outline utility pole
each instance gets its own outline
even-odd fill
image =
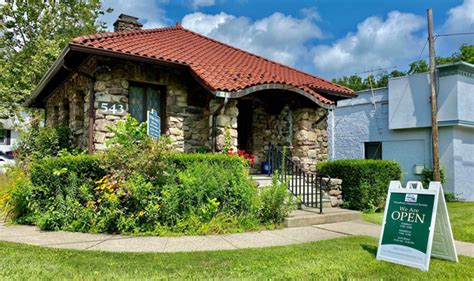
[[[433,181],[440,181],[439,158],[439,146],[438,135],[437,112],[437,99],[435,82],[436,76],[435,72],[436,68],[435,55],[435,51],[433,29],[433,21],[432,10],[431,8],[427,10],[428,26],[428,32],[429,54],[430,78],[430,85],[431,107],[432,131],[432,143],[433,165]]]

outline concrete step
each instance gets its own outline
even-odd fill
[[[294,227],[300,227],[307,226],[330,223],[349,221],[354,220],[361,219],[361,213],[357,211],[349,210],[336,207],[336,208],[323,208],[323,214],[319,214],[319,209],[313,208],[307,208],[305,207],[301,210],[295,210],[286,218],[284,222],[285,226],[289,228]]]
[[[272,184],[272,176],[264,175],[251,175],[251,179],[255,181],[257,184],[259,188],[267,186]]]

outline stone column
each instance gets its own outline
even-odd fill
[[[188,107],[187,98],[187,93],[186,89],[182,86],[176,83],[169,83],[167,86],[167,92],[166,119],[161,122],[167,122],[167,130],[166,134],[171,138],[172,142],[173,150],[180,152],[185,152],[185,129],[189,128],[184,126],[186,115],[186,108]]]
[[[237,106],[237,100],[231,98],[226,105],[222,108],[221,108],[217,114],[216,123],[216,152],[224,151],[223,150],[227,133],[230,138],[231,147],[236,151],[238,143],[237,119],[239,112]],[[223,104],[223,99],[212,99],[209,106],[211,114],[209,120],[210,128],[209,133],[211,147],[213,141],[212,114]]]
[[[111,73],[101,73],[96,76],[96,81],[94,85],[95,103],[94,101],[95,119],[93,137],[95,150],[102,150],[106,148],[106,140],[114,135],[110,132],[109,127],[114,127],[119,120],[125,120],[126,116],[128,113],[128,88],[129,84],[127,80],[121,79],[120,77],[114,78]],[[104,114],[99,107],[99,102],[119,102],[127,105],[125,111],[120,115]]]
[[[293,143],[293,151],[292,149],[293,160],[301,165],[305,170],[314,172],[316,163],[327,160],[328,154],[327,117],[327,110],[320,108],[316,109],[310,108],[302,108],[294,110]]]

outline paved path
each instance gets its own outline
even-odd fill
[[[306,227],[288,228],[276,230],[223,235],[193,236],[172,237],[128,236],[100,234],[92,234],[65,232],[44,232],[33,226],[9,225],[0,222],[0,240],[57,248],[106,251],[115,252],[172,252],[195,251],[222,250],[277,246],[324,240],[353,235],[366,235],[378,238],[380,234],[381,226],[360,220],[353,221],[318,225]],[[456,245],[459,255],[464,255],[474,257],[474,244],[456,241]]]

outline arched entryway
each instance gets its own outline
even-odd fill
[[[243,149],[255,155],[255,168],[260,171],[260,163],[266,160],[268,147],[270,143],[280,147],[286,147],[288,153],[294,161],[300,164],[307,170],[314,170],[314,165],[319,161],[327,159],[327,125],[326,120],[328,106],[323,106],[297,91],[273,88],[274,89],[262,89],[242,95],[237,100],[237,108],[239,113],[237,119],[237,137],[238,149]]]

